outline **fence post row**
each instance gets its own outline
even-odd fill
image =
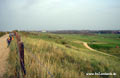
[[[15,33],[16,38],[17,42],[17,46],[19,51],[19,56],[21,69],[23,76],[23,78],[26,74],[26,71],[24,61],[24,45],[22,41],[21,43],[21,38],[19,34],[16,32]]]

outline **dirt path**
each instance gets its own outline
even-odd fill
[[[88,42],[83,42],[83,45],[88,49],[95,52],[98,52],[105,55],[110,56],[116,57],[117,56],[112,55],[99,51],[96,50],[90,47],[87,43]],[[117,58],[118,58],[119,57],[117,57]]]
[[[83,45],[88,49],[92,51],[96,51],[96,50],[92,48],[89,46],[88,46],[87,42],[83,42]]]
[[[84,44],[82,45],[91,51],[96,52],[98,52],[105,55],[110,56],[116,57],[116,56],[108,54],[109,53],[103,53],[105,52],[98,51],[90,47],[87,42],[79,41],[74,41],[75,43]],[[105,44],[106,44],[106,43],[105,42]],[[117,56],[117,58],[118,58],[118,57]]]
[[[8,47],[7,49],[7,44],[6,39],[8,38],[8,34],[6,35],[5,35],[1,37],[0,38],[0,78],[4,78],[2,77],[5,72],[7,63],[7,61],[6,61],[8,57],[9,49]]]
[[[88,42],[78,41],[73,41],[76,43],[83,44],[83,46],[92,51],[96,51],[96,50],[90,47],[87,43]]]

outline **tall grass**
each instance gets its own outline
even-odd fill
[[[55,77],[54,78],[91,78],[112,78],[117,77],[115,78],[120,78],[120,59],[119,59],[116,57],[109,56],[96,52],[92,52],[86,49],[80,48],[82,49],[77,50],[70,48],[68,48],[61,44],[57,44],[57,43],[44,40],[43,40],[40,38],[33,38],[28,36],[30,35],[22,35],[22,39],[24,43],[25,49],[25,63],[26,71],[27,73],[26,78],[50,78],[51,74]],[[10,50],[11,50],[8,61],[9,61],[9,64],[8,71],[5,76],[8,78],[13,77],[17,66],[19,71],[19,61],[15,59],[18,57],[16,53],[16,49],[15,42],[14,40],[10,46]],[[93,72],[106,72],[108,73],[113,72],[117,73],[117,76],[86,76],[86,73],[90,73]]]

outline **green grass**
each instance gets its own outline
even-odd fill
[[[78,40],[88,42],[99,42],[112,43],[119,43],[120,41],[119,42],[118,38],[120,35],[113,35],[109,34],[109,38],[108,36],[107,38],[108,34],[104,35],[106,34],[102,35],[104,34],[99,35],[101,34],[91,35],[84,35],[78,34],[80,35],[76,34],[61,34],[61,36],[63,36],[68,39],[73,40]],[[113,37],[111,36],[115,36],[115,38]],[[112,37],[112,38],[111,39],[111,37]],[[117,38],[116,39],[116,37],[117,37]]]
[[[70,40],[77,41],[75,40],[80,41],[84,41],[88,43],[90,47],[91,47],[99,51],[103,51],[102,52],[117,56],[119,57],[120,55],[120,34],[103,34],[89,35],[84,35],[72,34],[68,35],[70,34],[61,34],[61,36],[63,36],[67,39],[72,39]],[[119,46],[119,48],[116,48],[116,46]]]
[[[88,44],[93,48],[98,49],[102,49],[100,48],[105,49],[107,50],[112,48],[116,48],[117,45],[115,44]],[[118,46],[120,46],[119,44]]]
[[[100,51],[113,55],[120,57],[120,48],[116,48],[116,46],[120,46],[120,44],[116,45],[118,44],[90,44],[88,45],[95,49],[99,51]]]
[[[78,40],[82,41],[82,39],[85,39],[85,35],[84,37],[80,35],[68,35],[60,34],[62,35],[56,34],[58,35],[47,33],[27,33],[23,32],[25,33],[20,33],[25,47],[25,65],[27,73],[26,78],[48,78],[51,76],[47,73],[46,68],[47,68],[51,74],[53,74],[55,78],[120,78],[120,59],[115,56],[111,56],[105,55],[99,52],[95,51],[91,51],[87,49],[80,43],[73,42]],[[5,76],[6,76],[6,78],[14,77],[14,74],[17,66],[18,70],[19,73],[20,69],[18,56],[16,52],[16,49],[15,40],[11,43],[10,47],[10,51],[11,51],[8,59],[9,63],[8,67],[8,71]],[[108,73],[113,72],[117,73],[117,76],[86,76],[86,73],[93,73],[96,72],[101,72],[105,73],[106,72]],[[92,41],[90,39],[95,38],[98,40],[97,36],[91,38],[90,36],[87,40],[87,36],[85,41]],[[37,58],[33,58],[33,55],[37,56],[35,57]],[[38,59],[39,61],[35,60]],[[40,64],[42,63],[43,65]],[[104,41],[103,39],[102,41]],[[116,40],[115,42],[117,42]]]
[[[73,46],[79,48],[80,47],[85,48],[81,45],[83,44],[76,43],[72,41],[74,40],[70,39],[69,39],[63,36],[49,33],[34,33],[24,32],[20,35],[24,34],[26,37],[29,33],[29,37],[32,38],[37,39],[41,39],[52,42],[59,44],[61,44],[67,47],[71,48]]]

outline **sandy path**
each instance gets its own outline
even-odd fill
[[[90,47],[87,43],[88,42],[78,41],[73,41],[76,43],[83,44],[83,46],[92,51],[96,51],[96,50]]]
[[[96,51],[96,50],[92,48],[89,46],[88,46],[87,42],[83,42],[83,45],[88,49],[92,51]]]
[[[116,57],[117,56],[112,55],[99,51],[96,50],[90,47],[87,43],[88,42],[83,42],[83,45],[88,49],[95,52],[98,52],[105,55],[110,56]],[[117,57],[117,58],[118,58],[119,57]]]
[[[7,44],[6,39],[8,38],[8,34],[6,35],[5,35],[1,37],[0,38],[0,78],[4,78],[2,77],[5,72],[7,63],[7,61],[6,61],[8,57],[9,49],[8,47],[7,49]]]

